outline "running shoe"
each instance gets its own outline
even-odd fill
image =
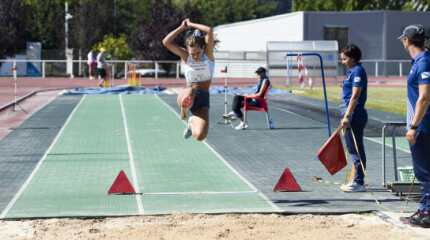
[[[223,115],[223,117],[224,119],[233,121],[237,119],[237,117],[236,113],[235,113],[232,111],[226,115]]]
[[[342,190],[345,192],[365,192],[366,190],[365,186],[363,185],[358,184],[354,182],[352,184],[348,186],[346,184],[345,186]]]
[[[345,185],[341,185],[340,189],[343,190],[344,188],[349,187],[354,183],[352,182],[350,182]]]
[[[236,127],[234,128],[237,130],[243,130],[247,128],[248,128],[248,124],[247,121],[241,121],[241,123]]]
[[[430,212],[428,211],[424,211],[423,216],[420,222],[420,226],[424,228],[430,228]]]
[[[192,100],[191,96],[187,96],[183,98],[181,102],[181,120],[183,120],[187,119],[188,115],[188,112],[191,106]]]
[[[420,223],[424,216],[423,214],[419,213],[419,211],[417,211],[417,212],[408,218],[407,217],[405,223],[412,226],[417,227],[421,226],[421,224]]]
[[[190,128],[191,120],[191,116],[188,121],[187,127],[186,128],[183,133],[183,137],[186,139],[188,139],[192,134],[192,132]]]
[[[421,214],[419,212],[419,208],[415,213],[408,217],[401,217],[399,218],[400,222],[405,223],[403,224],[407,224],[407,220],[411,218],[417,219],[418,217],[419,219]]]

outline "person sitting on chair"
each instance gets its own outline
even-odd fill
[[[238,130],[247,129],[248,125],[247,121],[244,121],[243,114],[241,110],[244,106],[244,97],[263,97],[267,88],[271,84],[269,79],[266,75],[266,68],[260,67],[255,71],[259,77],[259,82],[255,93],[251,93],[240,95],[235,95],[233,100],[232,107],[232,111],[228,114],[223,116],[225,119],[232,120],[236,120],[238,117],[242,122],[234,129]],[[254,99],[249,99],[246,104],[250,106],[261,107],[258,101]]]

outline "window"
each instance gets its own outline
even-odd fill
[[[349,31],[348,27],[324,27],[324,40],[336,40],[338,41],[338,45],[339,51],[343,49],[349,42]]]

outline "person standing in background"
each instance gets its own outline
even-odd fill
[[[341,50],[341,59],[346,68],[350,69],[346,78],[343,82],[340,104],[339,105],[342,117],[340,124],[345,128],[345,139],[348,151],[352,156],[355,169],[354,180],[346,185],[342,185],[341,188],[344,192],[365,192],[366,190],[364,183],[364,171],[366,167],[366,156],[363,143],[365,126],[368,120],[368,115],[365,106],[367,99],[367,75],[365,70],[362,66],[360,61],[362,56],[361,51],[357,45],[353,44],[349,44]]]
[[[104,85],[106,78],[106,64],[104,52],[105,52],[105,48],[101,46],[100,51],[100,52],[97,56],[97,73],[99,77],[99,79],[98,86],[102,88]]]
[[[94,74],[95,58],[93,49],[91,49],[87,56],[88,61],[87,62],[89,70],[89,77],[90,79],[94,79],[94,75],[92,74]]]
[[[430,137],[430,109],[429,105],[430,101],[430,52],[424,50],[424,45],[427,38],[423,25],[418,24],[414,24],[405,28],[402,35],[398,38],[402,43],[405,49],[410,55],[412,59],[412,64],[410,73],[407,80],[407,129],[406,138],[409,143],[412,159],[412,163],[415,176],[420,182],[421,193],[420,206],[416,213],[408,217],[402,217],[398,220],[406,224],[426,228],[430,228]]]

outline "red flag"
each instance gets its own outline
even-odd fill
[[[347,165],[345,154],[343,148],[343,146],[338,129],[323,146],[318,153],[317,156],[322,163],[324,165],[331,175],[335,174]]]

